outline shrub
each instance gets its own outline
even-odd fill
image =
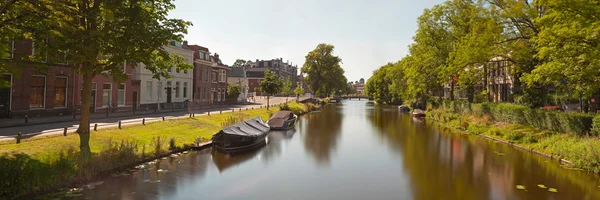
[[[280,105],[280,110],[288,110],[292,112],[297,115],[300,115],[306,113],[310,111],[307,106],[306,104],[302,104],[294,102],[289,102],[291,103],[287,103]]]
[[[596,115],[593,119],[592,124],[591,134],[595,136],[600,136],[600,115]]]
[[[173,137],[171,137],[169,141],[169,149],[174,150],[172,149],[176,149],[176,147],[175,138]]]
[[[510,141],[517,141],[524,137],[525,135],[524,133],[516,131],[509,131],[511,132],[507,132],[509,133],[505,135],[505,139],[509,140]]]

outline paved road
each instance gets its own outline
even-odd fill
[[[40,124],[35,124],[24,126],[0,128],[0,141],[13,140],[20,131],[25,137],[37,137],[60,134],[63,134],[65,126],[67,128],[67,132],[71,133],[76,131],[79,123],[76,121],[69,121],[67,122],[60,122]],[[115,117],[99,119],[94,119],[90,120],[90,127],[93,128],[96,123],[99,129],[111,128],[118,127],[118,123],[120,120],[122,126],[141,124],[143,119],[147,122],[162,121],[162,118],[169,119],[184,118],[189,117],[189,112],[185,111],[177,111],[173,112],[163,112],[148,114],[142,116],[138,115]],[[221,110],[224,112],[231,112],[232,108],[236,111],[260,107],[266,105],[266,98],[258,98],[257,96],[255,104],[249,105],[235,105],[219,108],[214,108],[198,110],[193,111],[194,115],[206,115],[210,111],[212,115]],[[284,97],[271,97],[270,102],[271,105],[275,104],[286,103],[286,98]],[[293,98],[288,99],[292,100]]]

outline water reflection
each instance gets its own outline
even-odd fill
[[[344,116],[340,110],[342,106],[336,105],[326,105],[320,113],[316,114],[307,115],[301,118],[301,124],[308,124],[308,126],[302,126],[301,133],[305,149],[309,155],[311,155],[319,165],[325,166],[329,165],[333,152],[337,146],[337,142],[340,136],[341,132],[340,130]]]
[[[599,177],[579,171],[566,170],[548,159],[476,137],[470,137],[451,133],[428,120],[415,121],[410,114],[400,114],[395,107],[369,105],[363,101],[345,101],[340,105],[330,105],[320,112],[302,116],[296,130],[269,133],[267,145],[257,150],[234,156],[221,154],[208,149],[162,160],[135,170],[103,179],[104,183],[93,188],[85,189],[80,197],[70,197],[65,199],[451,199],[600,199]],[[537,183],[557,189],[558,194],[537,187]],[[518,190],[515,185],[523,185],[528,190]]]
[[[387,111],[383,109],[372,109],[368,114],[369,120],[374,127],[379,130],[375,135],[382,138],[391,150],[402,156],[404,168],[409,173],[414,199],[564,199],[600,199],[597,189],[594,184],[582,185],[586,182],[593,183],[596,178],[585,173],[578,173],[561,168],[555,163],[544,158],[514,149],[504,144],[499,144],[477,138],[453,134],[433,123],[421,122],[416,123],[410,115]],[[559,193],[552,193],[536,186],[541,183],[549,187],[559,188]],[[516,185],[525,185],[527,190],[517,190]]]

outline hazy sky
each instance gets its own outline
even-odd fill
[[[346,77],[352,81],[370,77],[373,70],[388,62],[397,61],[407,54],[407,47],[411,42],[417,25],[416,20],[425,8],[429,8],[444,1],[442,0],[277,0],[175,0],[176,8],[169,16],[193,22],[193,26],[189,28],[186,38],[190,44],[197,44],[209,48],[211,52],[218,53],[225,64],[231,65],[238,58],[248,60],[282,58],[302,67],[306,54],[320,43],[328,43],[335,46],[335,53],[342,58]]]

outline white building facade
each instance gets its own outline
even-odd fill
[[[192,102],[193,76],[193,69],[183,70],[179,70],[174,67],[169,69],[170,79],[163,78],[159,80],[152,77],[153,73],[146,69],[144,65],[140,63],[140,67],[136,67],[136,79],[140,81],[140,101],[141,107],[145,107],[149,109],[168,109],[172,107],[177,108],[184,108],[184,102],[188,101]],[[163,48],[170,53],[175,53],[183,57],[187,63],[193,66],[194,55],[192,50],[185,48],[180,42],[172,42]]]

